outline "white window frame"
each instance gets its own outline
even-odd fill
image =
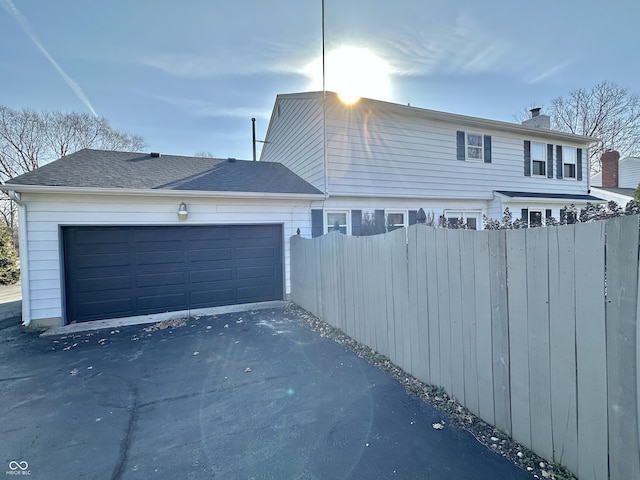
[[[465,223],[467,223],[470,217],[476,220],[476,230],[481,230],[482,228],[481,217],[482,219],[482,212],[477,210],[462,210],[448,209],[443,212],[444,217],[448,220],[450,217],[454,217],[458,219],[462,218]]]
[[[326,210],[325,212],[324,225],[325,223],[324,234],[330,233],[333,229],[334,223],[329,224],[329,216],[333,214],[333,215],[338,214],[345,214],[346,224],[340,224],[340,227],[344,226],[346,231],[346,235],[351,235],[351,231],[350,210],[344,210],[336,209],[334,210]]]
[[[473,162],[484,162],[484,135],[476,132],[465,132],[465,160]],[[474,145],[469,145],[469,136],[476,136],[480,138],[480,146]],[[479,149],[480,153],[480,158],[470,157],[469,151],[470,148],[475,148]]]
[[[569,146],[562,146],[562,167],[563,179],[577,180],[577,148]],[[565,170],[565,165],[574,165],[574,176],[567,176]],[[571,152],[571,157],[570,161],[567,161],[568,157],[567,152]]]
[[[531,142],[531,175],[537,177],[541,177],[547,178],[547,148],[545,143],[539,142]],[[535,173],[534,162],[540,162],[543,164],[544,174],[539,174]],[[535,158],[534,151],[534,146],[538,146],[542,147],[542,158]]]
[[[385,210],[385,231],[389,232],[399,228],[407,227],[408,212],[404,210]],[[403,221],[401,227],[399,223],[397,226],[394,223],[394,228],[390,230],[389,227],[389,215],[400,215],[401,213]]]

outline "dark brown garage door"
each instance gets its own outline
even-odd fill
[[[245,225],[241,226],[173,226],[63,227],[65,291],[67,322],[93,320],[235,304],[283,299],[283,245],[281,225]]]

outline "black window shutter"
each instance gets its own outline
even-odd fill
[[[458,160],[462,160],[464,161],[466,157],[465,152],[465,132],[463,131],[457,131],[457,158]]]
[[[374,220],[375,224],[374,229],[376,234],[378,233],[382,233],[386,232],[386,228],[385,215],[384,210],[375,210],[374,213]]]
[[[408,215],[408,224],[411,225],[415,225],[417,222],[417,211],[415,210],[409,210]]]
[[[562,146],[558,145],[556,147],[556,159],[557,167],[556,178],[560,179],[563,178],[563,167],[562,150]]]
[[[484,163],[491,163],[491,136],[489,135],[484,135]]]
[[[576,160],[576,177],[578,181],[582,181],[582,149],[578,147],[577,151]]]
[[[521,209],[521,219],[527,226],[528,224],[528,222],[529,210],[525,208]]]
[[[550,209],[546,209],[545,214],[545,218],[548,219],[552,217],[552,210]]]
[[[359,236],[361,233],[362,215],[362,211],[360,210],[352,210],[351,212],[352,226],[351,232],[353,236]]]
[[[322,236],[324,232],[323,225],[323,209],[311,209],[312,233],[312,237],[318,237]]]
[[[527,176],[531,176],[531,143],[529,140],[525,140],[524,143],[524,175]]]
[[[547,147],[547,166],[546,164],[547,172],[547,177],[549,178],[553,178],[553,156],[554,148],[552,144],[548,144]]]

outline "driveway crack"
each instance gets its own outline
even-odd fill
[[[133,404],[131,409],[129,419],[124,437],[121,442],[119,457],[110,480],[118,480],[122,477],[128,458],[134,426],[137,420],[139,405],[139,393],[137,388],[133,388]]]

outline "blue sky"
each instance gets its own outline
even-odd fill
[[[219,157],[252,158],[250,117],[257,117],[257,139],[264,138],[276,94],[321,89],[321,0],[184,0],[176,3],[153,0],[112,0],[105,2],[58,0],[0,0],[0,103],[9,107],[93,112],[108,119],[115,128],[143,135],[150,151],[187,155],[205,151]],[[386,64],[390,88],[379,99],[443,111],[508,121],[528,106],[548,104],[554,97],[607,80],[621,85],[640,95],[640,36],[637,32],[640,4],[637,0],[540,0],[533,2],[506,0],[473,1],[469,0],[397,0],[393,2],[373,2],[362,0],[325,0],[325,47],[328,55],[339,47],[350,46],[369,51]],[[327,85],[340,68],[327,64]]]

